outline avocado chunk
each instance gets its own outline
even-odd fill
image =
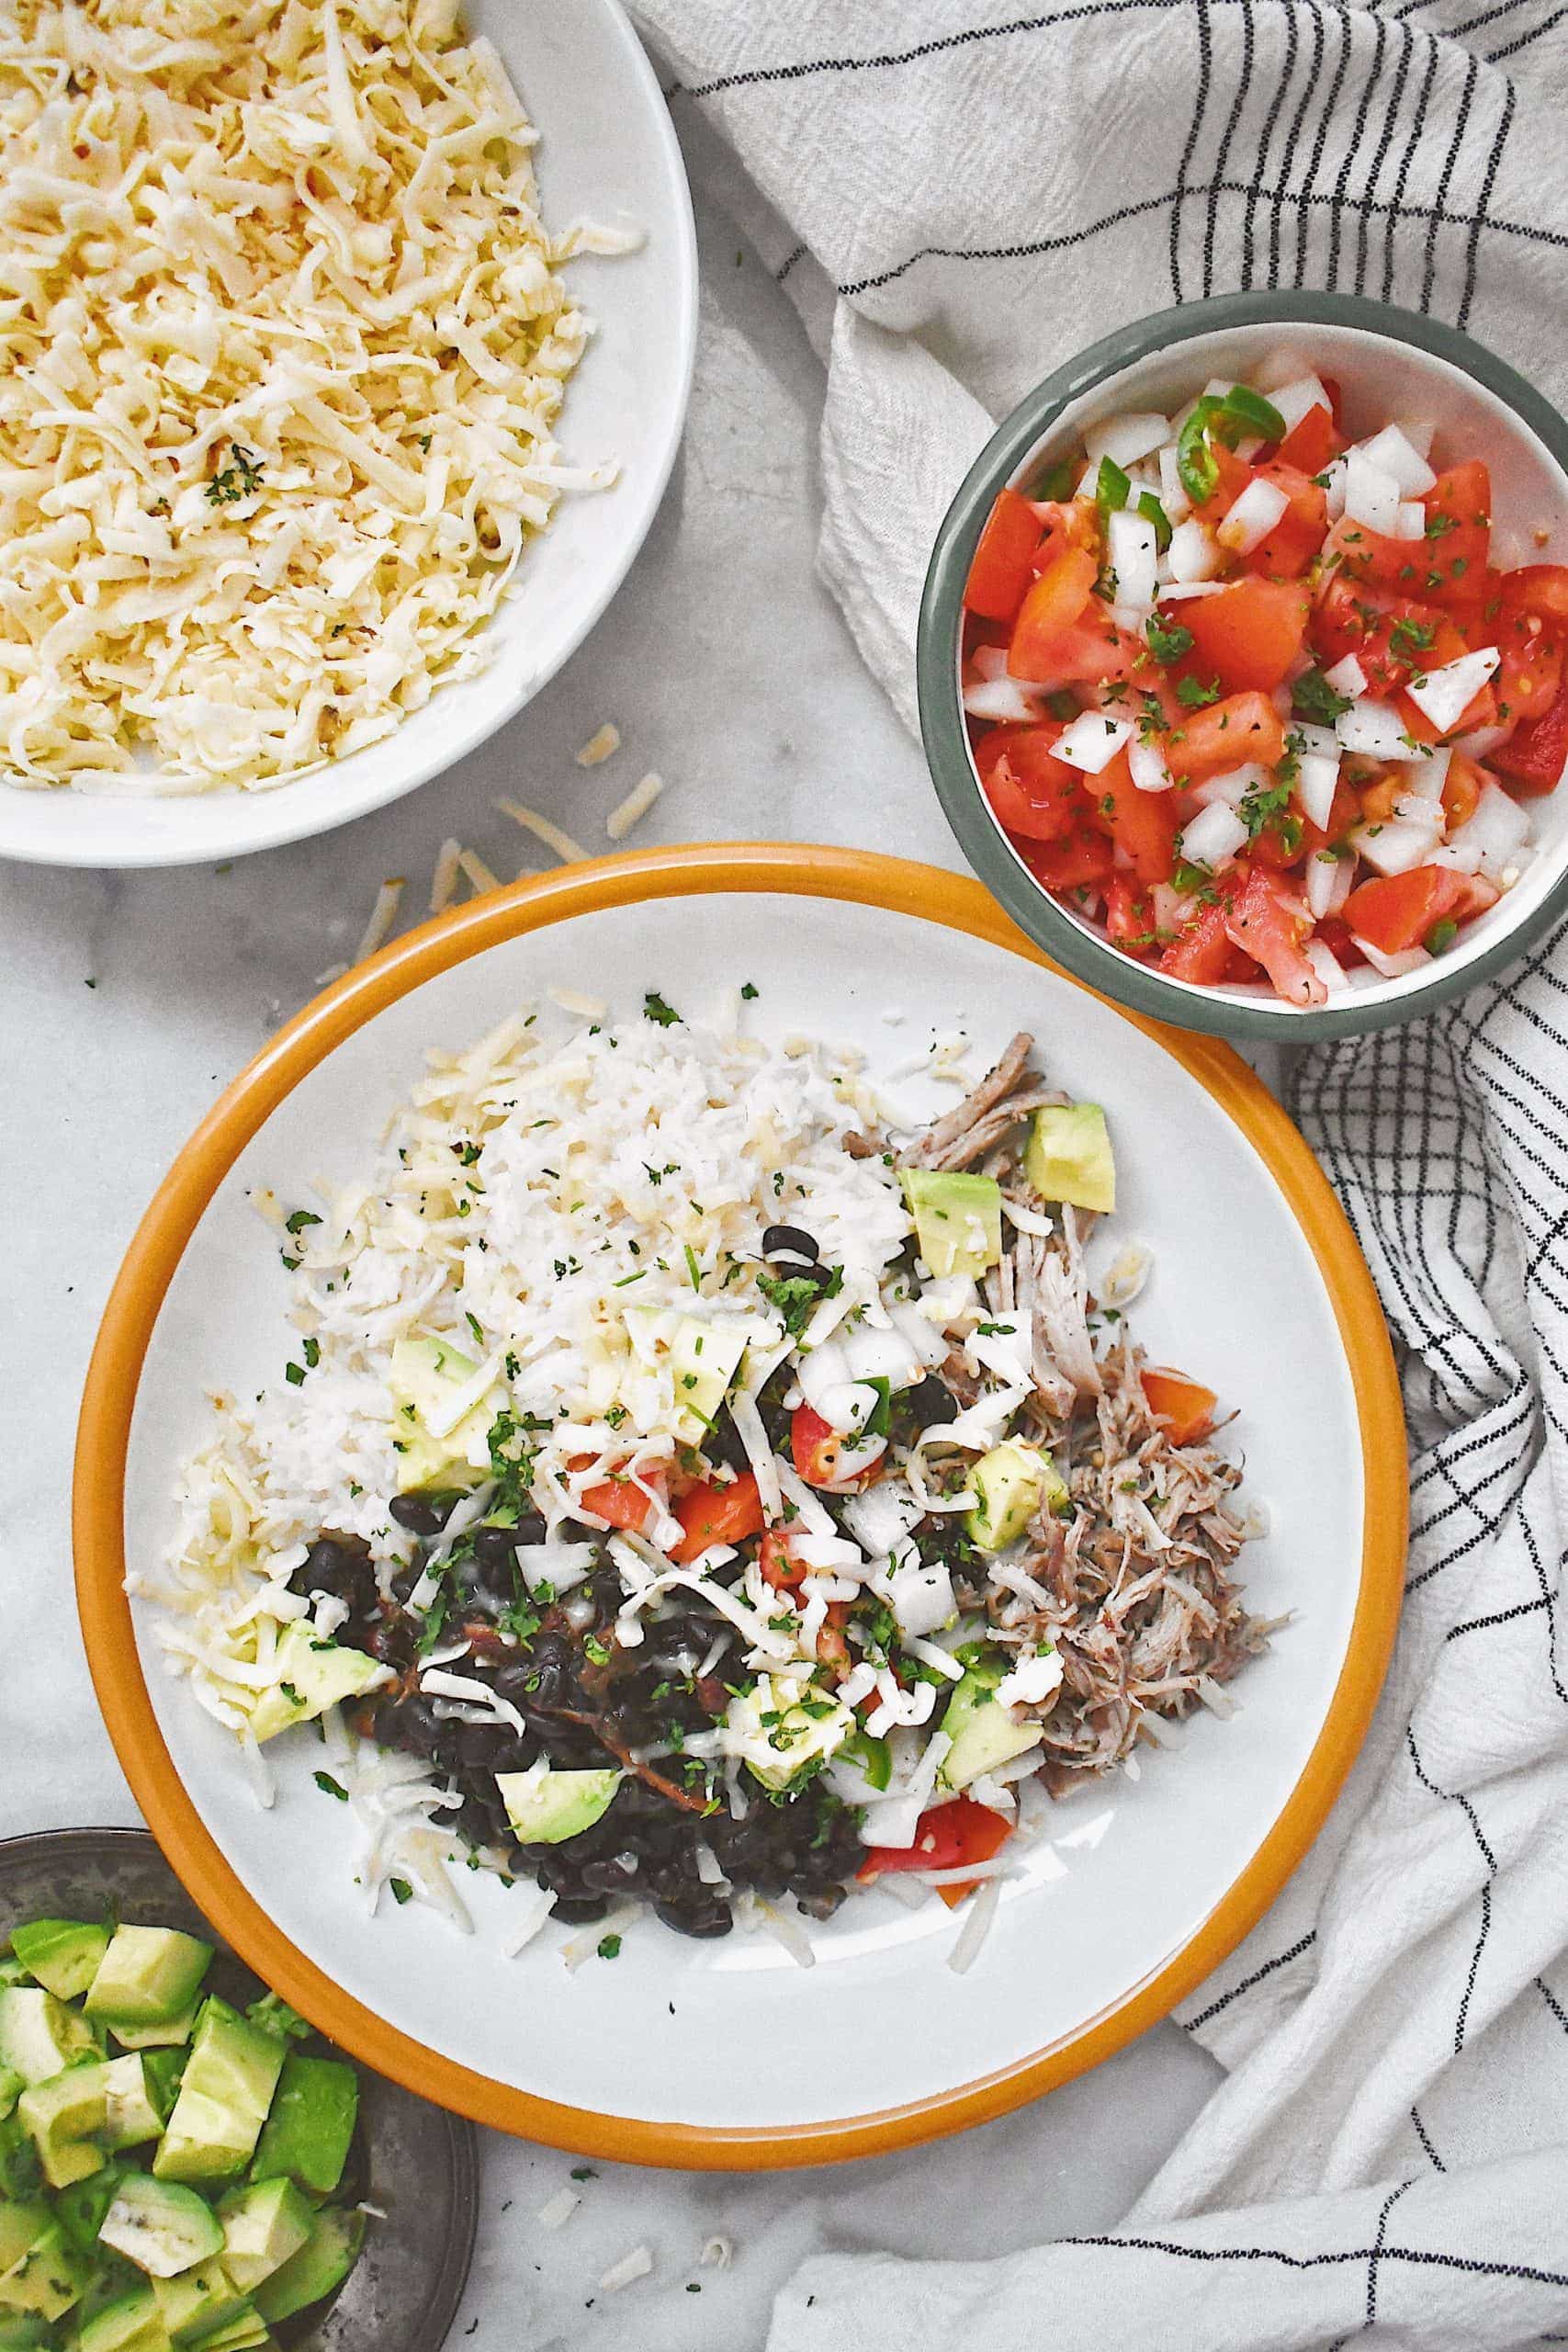
[[[479,1369],[475,1361],[446,1340],[404,1338],[394,1342],[389,1378],[395,1407],[393,1435],[399,1453],[398,1486],[400,1493],[428,1487],[472,1487],[489,1466],[490,1412],[481,1401],[451,1424],[452,1403]]]
[[[1107,1213],[1114,1210],[1116,1195],[1114,1161],[1102,1107],[1089,1102],[1043,1106],[1034,1112],[1024,1159],[1025,1176],[1043,1199]]]
[[[276,1647],[277,1681],[260,1694],[250,1714],[250,1728],[258,1742],[265,1742],[294,1724],[320,1716],[331,1706],[360,1694],[368,1687],[386,1679],[386,1668],[364,1652],[325,1640],[313,1634],[308,1623],[296,1621],[284,1629]]]
[[[186,2047],[153,2049],[141,2052],[144,2086],[163,2121],[166,2122],[174,2108],[189,2053]]]
[[[274,2325],[333,2292],[353,2269],[364,2240],[365,2218],[359,2213],[333,2206],[319,2212],[306,2245],[257,2288],[253,2300],[262,2319]]]
[[[192,2037],[200,2006],[199,1995],[174,2018],[164,2021],[137,2025],[120,2019],[112,2023],[107,2030],[123,2050],[155,2052],[188,2043]]]
[[[291,2052],[286,2060],[276,2093],[258,2143],[251,2176],[259,2184],[268,2184],[272,2176],[286,2176],[304,2190],[323,2196],[338,2188],[353,2138],[357,2113],[359,2088],[355,2069],[342,2061]]]
[[[105,2161],[100,2149],[89,2143],[89,2135],[102,2132],[107,2122],[109,2064],[101,2062],[77,2064],[42,2083],[30,2086],[18,2101],[18,2114],[32,2138],[45,2178],[52,2188],[63,2188],[99,2170]]]
[[[191,2352],[258,2352],[272,2342],[266,2324],[251,2302],[245,2301],[230,2320],[209,2333],[190,2339]]]
[[[80,2327],[73,2341],[73,2352],[171,2352],[169,2334],[164,2324],[155,2295],[150,2287],[141,2286],[116,2298]]]
[[[535,1766],[522,1771],[494,1775],[514,1837],[525,1845],[562,1843],[592,1826],[606,1811],[625,1774],[615,1768],[574,1770]]]
[[[992,1555],[1007,1548],[1024,1533],[1043,1500],[1055,1510],[1070,1499],[1064,1481],[1049,1458],[1038,1449],[1015,1441],[1007,1441],[982,1455],[971,1469],[971,1482],[979,1498],[964,1520],[970,1540],[982,1551]]]
[[[953,1742],[937,1773],[937,1788],[945,1792],[960,1792],[978,1777],[1038,1747],[1043,1739],[1043,1726],[1038,1722],[1020,1723],[994,1694],[1011,1662],[998,1652],[987,1652],[967,1668],[961,1681],[954,1687],[940,1726]]]
[[[0,2352],[51,2352],[59,2338],[50,2324],[34,2316],[0,2312]]]
[[[7,2271],[36,2244],[49,2227],[53,2217],[49,2205],[41,2199],[0,2201],[0,2274]]]
[[[212,2257],[168,2279],[155,2278],[152,2285],[162,2322],[171,2340],[179,2346],[224,2327],[250,2307],[247,2297],[232,2281],[220,2258]]]
[[[19,2074],[7,2065],[0,2065],[0,2121],[11,2114],[25,2086]]]
[[[956,1274],[976,1277],[1001,1259],[1001,1193],[996,1180],[976,1174],[905,1168],[897,1171],[915,1226],[919,1252],[934,1278]]]
[[[102,2134],[104,2145],[117,2151],[160,2137],[164,2120],[148,2078],[145,2060],[140,2052],[130,2052],[106,2063],[107,2114]]]
[[[79,2253],[92,2255],[97,2251],[98,2231],[112,2201],[124,2166],[109,2164],[62,2190],[53,2199],[53,2216],[60,2223],[69,2244]]]
[[[63,1919],[44,1918],[21,1925],[11,1931],[12,1952],[28,1973],[62,2001],[69,2001],[87,1991],[107,1949],[111,1934],[107,1927]]]
[[[248,2292],[296,2254],[310,2238],[315,2217],[311,2207],[292,2178],[272,2177],[254,2181],[222,2199],[218,2211],[224,2236],[223,2267],[237,2287]]]
[[[224,2245],[224,2230],[213,2210],[191,2188],[130,2171],[122,2177],[99,2231],[99,2240],[150,2276],[169,2278],[221,2252]]]
[[[16,1985],[0,1989],[0,2061],[29,2086],[45,2081],[85,2054],[96,2054],[96,2046],[90,2026],[76,2013],[41,1986]]]
[[[21,2256],[0,2276],[0,2313],[31,2313],[48,2322],[58,2318],[80,2299],[86,2278],[85,2267],[68,2245],[59,2222],[51,2220]]]
[[[750,1774],[770,1791],[783,1791],[808,1766],[815,1769],[858,1732],[857,1719],[850,1709],[829,1698],[822,1686],[787,1675],[762,1675],[751,1689],[731,1697],[726,1716],[730,1732],[739,1734],[739,1754]]]
[[[161,1928],[120,1926],[115,1932],[85,1997],[85,2014],[104,2019],[111,2028],[169,2024],[188,2008],[212,1959],[213,1946],[181,1931]]]
[[[740,1365],[750,1336],[750,1324],[736,1317],[721,1324],[693,1317],[684,1317],[677,1328],[671,1343],[669,1361],[678,1413],[675,1431],[681,1442],[700,1448],[710,1432],[725,1396]]]
[[[152,2164],[159,2180],[200,2182],[231,2178],[243,2170],[252,2157],[281,2072],[288,2045],[282,2038],[248,2024],[227,2004],[210,1996],[203,2007],[173,2111]]]

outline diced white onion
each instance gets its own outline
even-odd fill
[[[1396,510],[1390,535],[1393,537],[1409,541],[1421,541],[1425,536],[1427,517],[1425,506],[1418,501],[1401,501]]]
[[[1268,787],[1269,775],[1259,763],[1248,763],[1235,769],[1211,777],[1192,789],[1192,797],[1202,808],[1220,800],[1234,809],[1248,793]]]
[[[1177,604],[1222,593],[1228,583],[1219,580],[1172,582],[1163,586],[1160,592],[1160,603]]]
[[[1191,512],[1190,501],[1180,478],[1176,445],[1172,442],[1161,447],[1158,453],[1158,465],[1161,503],[1173,528],[1189,517]]]
[[[1408,762],[1404,767],[1405,792],[1425,802],[1437,803],[1440,801],[1447,780],[1452,754],[1448,748],[1435,748],[1427,757]]]
[[[1314,407],[1321,407],[1332,416],[1332,402],[1325,389],[1317,376],[1310,374],[1297,378],[1268,394],[1269,400],[1280,415],[1287,434]]]
[[[1324,673],[1325,682],[1336,694],[1358,699],[1365,695],[1368,684],[1366,674],[1357,656],[1349,653]]]
[[[1269,534],[1288,510],[1290,503],[1287,493],[1277,484],[1259,478],[1249,482],[1235,500],[1220,524],[1217,536],[1223,546],[1240,554],[1247,554]]]
[[[1169,436],[1170,425],[1166,416],[1153,413],[1132,413],[1090,426],[1084,433],[1084,447],[1091,463],[1097,467],[1100,458],[1108,457],[1116,465],[1125,469],[1159,449]]]
[[[1117,603],[1145,613],[1154,605],[1156,589],[1157,545],[1154,522],[1130,510],[1112,511],[1107,525],[1109,563],[1115,577]]]
[[[1171,788],[1173,778],[1164,753],[1156,741],[1131,742],[1128,749],[1129,768],[1134,785],[1140,791],[1157,792]]]
[[[1361,856],[1382,875],[1397,875],[1427,862],[1438,839],[1437,826],[1396,820],[1357,826],[1349,837]]]
[[[1053,747],[1055,757],[1086,774],[1098,775],[1103,772],[1132,738],[1134,730],[1130,722],[1111,719],[1097,712],[1087,712],[1068,724]]]
[[[964,688],[963,708],[971,717],[996,723],[1028,723],[1039,718],[1041,706],[1035,695],[1030,692],[1023,683],[1005,675],[992,680],[981,680]]]
[[[1402,500],[1417,500],[1434,487],[1437,477],[1427,459],[1414,446],[1399,425],[1391,424],[1348,453],[1393,479]]]
[[[1330,522],[1339,521],[1345,513],[1348,470],[1346,459],[1342,456],[1332,460],[1324,474],[1326,514]]]
[[[1506,741],[1513,730],[1511,723],[1476,729],[1456,739],[1452,748],[1473,762],[1483,762]]]
[[[1320,921],[1337,910],[1354,885],[1354,859],[1332,857],[1318,852],[1308,858],[1305,870],[1305,893],[1308,908],[1314,919]]]
[[[1362,696],[1336,720],[1336,735],[1343,751],[1392,761],[1407,761],[1412,757],[1411,742],[1404,718],[1392,705]]]
[[[1491,878],[1500,880],[1530,838],[1530,820],[1523,808],[1490,779],[1484,785],[1475,813],[1450,835],[1450,848],[1479,851],[1481,867]]]
[[[1229,862],[1248,839],[1247,827],[1233,809],[1219,800],[1203,808],[1187,826],[1180,837],[1180,854],[1190,862],[1214,869]]]
[[[1201,582],[1213,579],[1221,567],[1222,554],[1203,523],[1189,517],[1174,528],[1166,560],[1172,580],[1179,582]]]
[[[1364,939],[1353,934],[1357,945],[1373,969],[1383,978],[1393,978],[1404,977],[1434,960],[1427,950],[1418,946],[1391,954],[1377,948]]]
[[[1351,449],[1346,456],[1344,517],[1385,536],[1393,536],[1401,501],[1399,484],[1393,475],[1372,461],[1359,449]]]
[[[1307,942],[1303,951],[1306,960],[1332,995],[1348,989],[1349,983],[1345,971],[1325,944],[1319,940],[1314,939]]]
[[[1501,655],[1496,647],[1483,647],[1437,668],[1412,681],[1406,690],[1411,699],[1440,734],[1450,732],[1499,665]]]
[[[1307,820],[1321,831],[1327,829],[1339,777],[1340,763],[1337,752],[1332,758],[1314,752],[1303,752],[1300,756],[1295,788],[1296,797]]]

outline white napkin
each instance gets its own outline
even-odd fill
[[[1277,1905],[1183,2017],[1230,2076],[1119,2231],[978,2266],[818,2256],[780,2296],[769,2352],[870,2352],[966,2339],[990,2352],[1320,2347],[1352,2338],[1463,2352],[1566,2338],[1568,2223],[1568,1645],[1558,1638],[1568,1400],[1568,958],[1561,933],[1533,964],[1421,1025],[1315,1053],[1296,1076],[1292,1105],[1351,1214],[1402,1350],[1413,1448],[1415,1529],[1400,1649],[1372,1736],[1325,1833]],[[821,564],[876,675],[912,720],[912,636],[926,553],[947,500],[998,416],[1063,357],[1127,318],[1213,290],[1295,281],[1371,293],[1465,323],[1562,401],[1568,389],[1560,294],[1568,216],[1560,123],[1568,74],[1562,0],[1404,0],[1382,11],[1292,0],[1068,0],[1041,10],[956,0],[640,0],[688,150],[792,294],[826,363]]]

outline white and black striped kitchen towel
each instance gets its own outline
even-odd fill
[[[1292,1107],[1327,1166],[1366,1250],[1403,1357],[1413,1457],[1414,1533],[1401,1645],[1373,1735],[1323,1838],[1270,1915],[1182,2020],[1226,2065],[1228,2080],[1117,2231],[977,2266],[818,2253],[779,2298],[769,2352],[870,2352],[966,2340],[993,2352],[1259,2352],[1366,2342],[1463,2352],[1568,2340],[1568,1672],[1557,1623],[1568,1476],[1568,949],[1561,936],[1534,963],[1422,1025],[1314,1054],[1294,1079]],[[1301,0],[1080,0],[1027,12],[998,0],[639,0],[689,152],[796,300],[826,366],[821,564],[876,675],[912,718],[912,639],[925,553],[948,499],[997,417],[1064,356],[1127,318],[1214,290],[1296,282],[1384,297],[1467,325],[1563,403],[1568,379],[1561,274],[1568,240],[1568,7],[1560,0],[1393,0],[1379,8]]]

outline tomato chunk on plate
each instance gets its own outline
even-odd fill
[[[1218,1399],[1214,1391],[1170,1368],[1145,1366],[1141,1373],[1142,1384],[1151,1412],[1163,1423],[1173,1443],[1183,1445],[1194,1442],[1209,1433]]]

